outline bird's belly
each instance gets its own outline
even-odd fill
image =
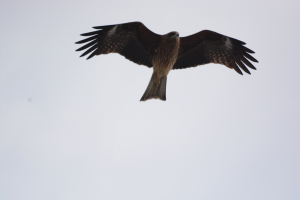
[[[156,71],[158,75],[161,76],[167,76],[169,72],[173,67],[177,59],[177,56],[178,52],[176,51],[172,51],[168,52],[169,51],[162,53],[156,55],[156,56],[153,60],[153,69],[155,73]]]
[[[156,72],[160,77],[165,76],[167,76],[169,72],[173,67],[177,59],[179,48],[179,41],[175,40],[166,40],[166,41],[162,43],[162,44],[155,52],[154,56],[152,60],[153,68],[154,72]]]

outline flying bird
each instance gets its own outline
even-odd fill
[[[208,30],[204,30],[192,35],[184,37],[180,37],[178,32],[173,31],[164,35],[157,34],[148,29],[142,22],[131,22],[129,23],[92,27],[98,31],[81,34],[83,36],[90,36],[86,39],[76,42],[76,44],[88,43],[75,51],[87,50],[80,57],[92,53],[86,58],[89,59],[97,55],[112,53],[118,53],[133,62],[140,65],[144,65],[150,68],[153,67],[153,73],[149,84],[140,101],[145,101],[149,99],[155,99],[166,100],[166,88],[167,76],[170,70],[175,69],[183,69],[211,63],[215,63],[224,65],[242,75],[241,68],[245,73],[251,74],[247,67],[255,70],[256,68],[248,61],[259,62],[248,53],[255,53],[243,45],[247,44],[236,39]]]

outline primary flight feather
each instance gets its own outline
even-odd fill
[[[131,22],[129,23],[92,27],[98,31],[81,34],[83,36],[90,36],[86,39],[76,42],[76,44],[88,43],[75,51],[87,50],[80,57],[90,54],[87,59],[89,59],[96,55],[112,53],[119,53],[131,61],[141,65],[144,65],[150,68],[153,67],[153,73],[149,84],[144,94],[141,99],[142,102],[152,98],[157,99],[166,100],[166,87],[167,75],[171,69],[182,69],[210,63],[218,63],[234,69],[239,74],[243,75],[241,68],[245,73],[251,74],[247,67],[253,69],[257,69],[248,61],[259,62],[248,53],[255,53],[246,47],[244,42],[209,30],[204,30],[192,35],[185,37],[179,37],[179,33],[174,31],[164,35],[159,35],[149,30],[145,25],[140,22]]]

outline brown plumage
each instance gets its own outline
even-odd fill
[[[259,62],[248,53],[255,53],[246,47],[244,42],[207,30],[202,31],[190,36],[180,38],[178,32],[171,32],[165,35],[159,35],[152,32],[140,22],[132,22],[130,23],[93,27],[100,30],[92,32],[81,34],[83,36],[91,36],[88,38],[75,43],[78,44],[90,42],[75,51],[87,49],[80,57],[90,54],[87,59],[89,59],[96,55],[112,53],[118,53],[122,55],[126,58],[138,64],[153,68],[153,73],[149,84],[144,94],[141,99],[142,102],[152,98],[157,99],[166,100],[166,87],[167,75],[171,69],[182,69],[210,63],[215,63],[222,64],[234,70],[238,73],[242,75],[241,68],[245,73],[251,74],[247,67],[256,69],[247,59],[255,62]]]

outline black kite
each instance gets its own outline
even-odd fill
[[[75,51],[87,49],[80,57],[90,54],[87,59],[89,59],[96,55],[112,53],[119,53],[129,60],[141,65],[144,65],[150,68],[153,67],[153,73],[149,84],[144,94],[141,99],[142,102],[152,98],[157,99],[166,100],[166,87],[167,75],[171,69],[182,69],[210,63],[215,63],[222,64],[242,75],[241,68],[245,73],[251,74],[247,67],[256,69],[247,59],[255,62],[259,62],[248,53],[255,53],[246,47],[244,42],[209,30],[204,30],[192,35],[185,37],[179,37],[178,32],[171,32],[165,35],[158,35],[149,30],[145,25],[140,22],[133,22],[129,23],[92,27],[95,29],[101,29],[97,31],[81,34],[83,36],[91,36],[88,38],[75,43],[77,44],[88,43]]]

